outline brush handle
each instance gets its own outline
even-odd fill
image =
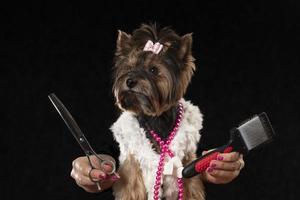
[[[182,176],[185,178],[190,178],[198,174],[203,172],[209,167],[210,163],[212,160],[216,160],[219,154],[222,153],[228,153],[232,152],[233,148],[231,145],[225,145],[211,151],[195,160],[184,168],[182,172]]]

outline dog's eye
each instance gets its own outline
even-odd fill
[[[152,74],[157,75],[158,75],[158,68],[155,66],[151,66],[149,70]]]

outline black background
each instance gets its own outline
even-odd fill
[[[212,148],[226,142],[228,138],[228,130],[250,116],[263,111],[268,113],[277,134],[276,140],[264,148],[254,151],[245,158],[246,166],[237,179],[226,185],[206,184],[207,200],[228,199],[285,199],[291,200],[298,199],[299,159],[299,75],[297,68],[299,68],[299,4],[294,1],[238,1],[234,2],[222,1],[217,2],[213,1],[190,2],[184,1],[157,2],[151,1],[132,3],[125,1],[107,3],[100,0],[98,4],[80,3],[61,3],[57,4],[43,3],[6,5],[1,7],[1,67],[1,109],[4,116],[1,125],[1,154],[4,159],[1,165],[1,180],[4,184],[0,191],[2,199],[112,199],[110,190],[101,194],[90,194],[78,187],[70,176],[71,161],[83,153],[47,98],[48,93],[54,92],[70,110],[95,149],[111,140],[107,130],[118,116],[111,90],[111,70],[116,38],[118,29],[130,32],[144,22],[156,22],[162,26],[171,26],[181,35],[192,32],[194,37],[193,50],[197,66],[197,70],[185,97],[198,105],[204,114],[204,127],[199,150]]]

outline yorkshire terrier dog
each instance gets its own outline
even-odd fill
[[[212,161],[206,171],[196,176],[186,179],[182,179],[182,171],[184,166],[196,159],[196,152],[202,126],[202,115],[198,107],[183,98],[195,69],[194,59],[192,55],[192,34],[180,36],[168,27],[159,29],[154,25],[143,24],[131,34],[119,31],[115,56],[114,78],[113,91],[118,107],[123,111],[120,116],[110,129],[114,137],[111,145],[103,148],[101,156],[106,160],[113,162],[117,161],[117,172],[113,165],[100,165],[96,156],[88,158],[84,156],[76,158],[72,164],[71,176],[81,188],[89,192],[100,192],[112,187],[116,200],[177,200],[205,200],[205,195],[202,180],[217,184],[228,183],[238,176],[244,165],[243,156],[236,152],[219,154],[216,160]],[[94,163],[95,167],[91,167],[90,161]]]
[[[159,29],[154,25],[143,25],[131,34],[119,31],[115,56],[114,80],[113,91],[118,106],[123,112],[117,121],[112,125],[111,130],[120,148],[119,165],[118,172],[121,178],[113,184],[115,198],[120,200],[151,199],[164,199],[168,200],[179,199],[194,199],[201,200],[205,198],[203,184],[199,176],[184,180],[181,176],[182,167],[196,159],[196,151],[200,136],[199,132],[202,127],[202,115],[198,107],[183,99],[185,93],[195,69],[194,57],[192,55],[192,34],[180,36],[168,27]]]

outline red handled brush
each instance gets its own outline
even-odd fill
[[[243,123],[238,127],[231,130],[230,140],[227,144],[216,149],[202,156],[194,161],[188,165],[183,169],[182,174],[184,178],[190,178],[198,174],[204,172],[208,168],[211,161],[216,160],[218,155],[221,153],[227,153],[235,151],[241,153],[245,155],[250,151],[256,148],[260,147],[269,142],[274,138],[274,132],[268,117],[265,112],[257,115]]]

